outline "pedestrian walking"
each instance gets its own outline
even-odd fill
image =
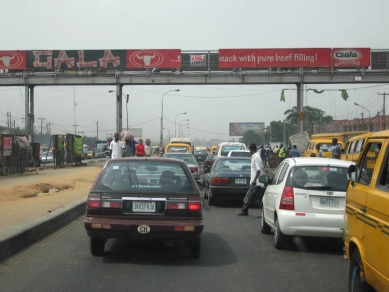
[[[92,147],[92,159],[95,159],[95,149],[96,148]]]
[[[300,157],[300,154],[298,150],[297,149],[297,145],[293,145],[292,148],[289,153],[289,157]]]
[[[240,213],[238,213],[238,216],[248,216],[248,210],[251,204],[255,201],[255,197],[261,205],[262,199],[265,189],[263,184],[259,182],[259,178],[260,174],[264,174],[263,165],[261,158],[257,150],[256,143],[252,143],[249,145],[249,149],[252,155],[251,158],[251,166],[250,185],[248,190],[243,201],[244,202]]]
[[[317,150],[317,157],[321,157],[325,158],[326,157],[322,149],[321,148],[319,143],[318,142],[315,146],[315,147]]]
[[[340,156],[342,148],[340,144],[338,144],[338,140],[337,138],[333,138],[332,141],[333,148],[332,149],[332,158],[339,159],[340,159]]]
[[[139,143],[136,146],[136,156],[139,157],[144,157],[145,155],[145,146],[143,144],[143,139],[139,139]]]
[[[119,139],[119,134],[115,132],[113,141],[110,144],[110,148],[109,148],[111,152],[111,159],[120,158],[122,158],[122,149],[126,148],[125,147],[124,143]]]

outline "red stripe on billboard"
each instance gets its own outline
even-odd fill
[[[368,67],[371,65],[371,61],[370,48],[334,48],[332,53],[333,61],[333,67]]]
[[[26,51],[0,51],[0,69],[26,69]]]
[[[305,48],[299,49],[219,49],[219,68],[263,68],[286,67],[290,68],[295,67],[331,67],[331,48],[317,48],[313,49]]]
[[[126,64],[127,68],[181,68],[181,49],[165,49],[167,50],[161,49],[163,50],[127,50],[127,60]]]

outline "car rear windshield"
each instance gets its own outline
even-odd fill
[[[322,166],[296,166],[290,174],[288,178],[287,185],[298,188],[307,189],[320,189],[338,191],[345,191],[348,183],[347,176],[348,167]]]
[[[227,146],[222,146],[221,151],[221,156],[227,156],[230,151],[235,150],[245,150],[244,147],[245,146],[233,145],[225,145]]]
[[[179,191],[177,192],[189,192],[194,193],[194,187],[193,178],[190,173],[186,172],[181,164],[172,162],[148,161],[119,161],[111,160],[104,169],[93,191],[96,192],[129,192],[133,193],[142,192],[152,192],[154,194]]]
[[[250,157],[252,156],[250,152],[242,151],[232,151],[230,155],[230,157]]]
[[[189,151],[188,147],[184,146],[170,146],[169,148],[168,146],[167,152],[186,153],[190,152]]]
[[[217,159],[217,163],[215,166],[215,171],[240,172],[244,172],[249,171],[250,173],[251,165],[251,159],[219,159],[218,161]]]

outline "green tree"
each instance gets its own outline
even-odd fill
[[[263,140],[262,142],[261,134],[257,133],[256,133],[253,131],[247,131],[240,140],[240,142],[245,144],[248,145],[252,143],[254,143],[258,146],[262,144]]]

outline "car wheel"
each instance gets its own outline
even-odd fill
[[[374,289],[369,286],[366,282],[364,278],[364,272],[363,263],[361,259],[360,253],[358,249],[356,249],[353,253],[350,261],[349,274],[349,291],[374,291]]]
[[[215,199],[212,195],[211,191],[209,188],[208,197],[208,205],[210,206],[214,206],[215,204]]]
[[[197,239],[188,241],[188,251],[191,257],[195,258],[199,258],[200,257],[200,253],[201,247],[200,238]]]
[[[105,241],[104,239],[100,238],[90,238],[90,250],[92,254],[92,255],[96,256],[100,256],[104,255]]]
[[[266,223],[265,219],[264,210],[262,206],[261,219],[261,233],[264,234],[270,234],[271,232],[271,227]]]
[[[275,220],[274,235],[274,245],[276,249],[282,249],[286,246],[288,239],[288,237],[281,232],[279,225],[278,219],[276,216]]]

